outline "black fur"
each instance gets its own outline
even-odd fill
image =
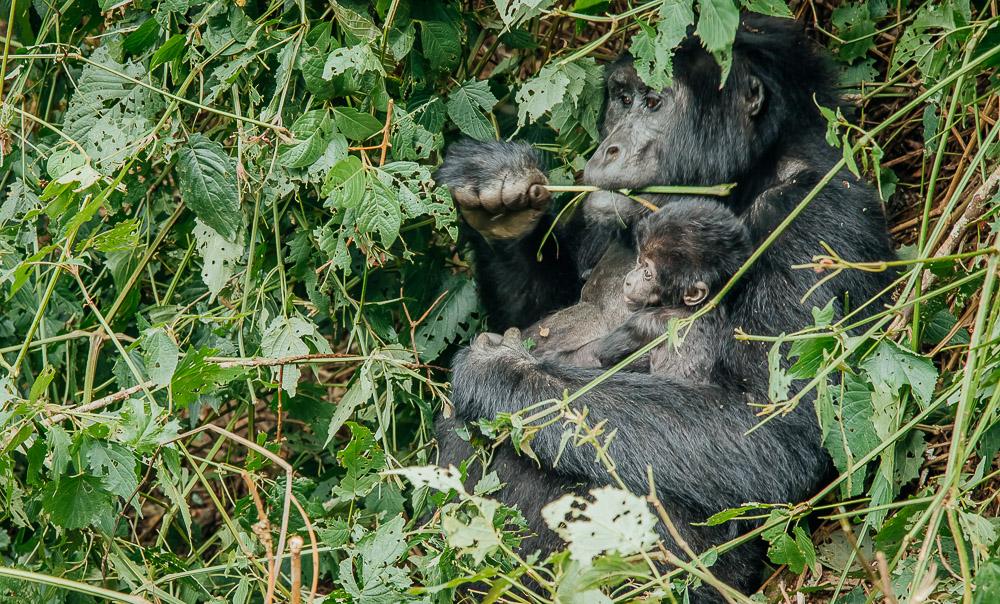
[[[698,551],[748,530],[746,522],[712,527],[691,526],[718,511],[747,502],[798,502],[814,493],[830,468],[810,399],[746,437],[744,433],[760,421],[750,403],[767,401],[766,346],[731,338],[734,329],[772,336],[811,324],[810,308],[834,299],[838,313],[876,296],[888,283],[887,275],[851,270],[819,286],[806,305],[798,301],[818,278],[812,271],[793,271],[790,266],[808,261],[823,241],[851,261],[875,261],[893,257],[882,208],[870,187],[842,170],[753,266],[722,304],[725,337],[707,338],[715,361],[701,380],[620,371],[574,403],[588,409],[590,423],[606,422],[605,430],[618,430],[609,450],[625,483],[636,493],[647,492],[646,465],[653,467],[657,490],[686,540]],[[611,68],[605,138],[588,165],[584,179],[605,188],[667,184],[738,184],[724,203],[744,222],[753,244],[759,244],[837,161],[840,152],[824,143],[825,125],[813,102],[835,104],[827,61],[792,21],[744,16],[736,42],[731,74],[720,91],[718,67],[692,40],[675,59],[676,85],[654,95],[637,79],[627,60]],[[627,229],[643,215],[636,204],[611,194],[592,195],[575,221],[558,231],[559,253],[552,247],[543,250],[543,262],[534,261],[541,234],[551,225],[548,213],[527,224],[521,237],[493,243],[473,232],[475,260],[492,328],[526,327],[581,298],[586,320],[568,324],[558,338],[602,337],[613,329],[604,318],[611,307],[590,302],[603,292],[612,301],[636,255],[628,239],[617,235],[615,225]],[[440,464],[457,464],[472,451],[454,432],[457,422],[488,418],[579,389],[603,372],[531,357],[513,347],[482,345],[461,351],[454,360],[453,399],[456,417],[439,421]],[[561,447],[562,425],[544,427],[531,444],[542,467],[501,444],[495,451],[492,467],[507,485],[498,497],[520,508],[539,537],[524,546],[550,552],[559,542],[540,520],[539,509],[560,494],[609,483],[609,478],[590,447]],[[497,178],[528,181],[504,168],[523,162],[538,169],[527,145],[468,144],[448,155],[440,177],[448,185],[495,191]],[[722,557],[712,570],[721,579],[746,592],[758,586],[764,553],[758,541]],[[501,200],[508,214],[537,207],[521,184]],[[699,602],[718,602],[718,593],[703,588],[694,597]],[[455,197],[460,208],[479,207],[474,194]],[[631,106],[614,97],[624,92],[631,96]],[[635,102],[651,94],[656,102]]]

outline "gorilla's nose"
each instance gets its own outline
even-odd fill
[[[626,275],[624,285],[626,289],[632,289],[634,285],[634,281],[632,272],[630,272]]]
[[[616,160],[620,153],[620,148],[617,144],[613,144],[608,146],[605,150],[604,154],[604,158],[606,162],[610,163]]]

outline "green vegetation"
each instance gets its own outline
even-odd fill
[[[640,497],[603,489],[570,523],[570,548],[546,561],[516,554],[521,519],[488,497],[499,485],[489,477],[468,493],[454,470],[431,471],[433,414],[448,405],[447,358],[483,325],[449,195],[431,179],[446,140],[519,136],[551,155],[553,185],[570,185],[598,138],[603,63],[629,48],[650,85],[670,82],[670,52],[690,24],[725,68],[738,17],[734,0],[566,1],[541,0],[250,2],[243,0],[4,0],[0,108],[0,602],[449,602],[460,585],[476,581],[490,591],[469,601],[596,603],[635,601],[645,594],[681,601],[690,584],[708,580],[718,551],[694,552],[662,575],[651,527],[661,519]],[[853,125],[829,110],[829,142],[844,149],[842,164],[878,183],[903,259],[891,266],[853,266],[823,248],[807,271],[900,270],[897,302],[873,320],[857,325],[817,308],[815,324],[773,342],[771,400],[760,416],[765,422],[814,390],[826,444],[841,475],[814,499],[787,506],[749,505],[718,514],[710,523],[766,517],[766,525],[738,539],[766,539],[776,572],[761,594],[732,601],[819,602],[1000,602],[999,471],[992,462],[1000,448],[1000,288],[998,272],[1000,22],[995,3],[964,0],[830,3],[741,0],[744,9],[800,18],[835,55],[847,97],[860,108]],[[548,416],[549,404],[486,426],[530,452],[532,422]],[[568,446],[592,447],[601,462],[607,435],[578,415],[565,414]],[[564,499],[549,510],[561,520],[572,502]],[[782,372],[782,351],[796,362]]]

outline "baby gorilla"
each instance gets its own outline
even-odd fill
[[[689,198],[677,201],[669,201],[656,213],[644,219],[637,225],[636,236],[638,255],[636,267],[627,274],[624,283],[624,293],[627,305],[633,312],[624,324],[596,342],[596,356],[602,367],[612,366],[665,332],[670,319],[688,316],[723,286],[750,255],[751,245],[747,228],[728,208],[713,199]],[[710,373],[715,358],[713,347],[728,334],[720,334],[725,307],[721,306],[696,322],[690,329],[699,333],[689,333],[679,349],[667,344],[656,347],[635,369],[691,379],[705,379]]]

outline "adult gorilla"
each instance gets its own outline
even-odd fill
[[[455,358],[453,379],[455,418],[439,417],[440,464],[456,464],[470,455],[470,445],[455,434],[456,422],[489,418],[579,389],[602,372],[552,360],[548,353],[570,353],[623,321],[622,279],[636,260],[629,229],[646,210],[613,192],[590,195],[580,212],[545,244],[541,262],[535,256],[551,223],[544,175],[533,151],[526,143],[462,143],[451,146],[438,178],[448,185],[470,229],[478,277],[492,329],[527,328],[539,345],[535,357],[498,336],[482,336]],[[836,162],[841,153],[825,144],[825,124],[815,105],[837,106],[828,62],[794,21],[744,16],[736,39],[732,70],[720,90],[720,69],[695,40],[689,40],[676,52],[673,87],[658,92],[643,86],[627,58],[609,68],[603,141],[586,166],[584,181],[605,189],[634,188],[657,184],[708,185],[735,181],[737,188],[725,201],[746,224],[755,245],[761,242]],[[647,492],[646,466],[652,465],[658,494],[689,544],[699,551],[742,533],[736,526],[692,527],[717,511],[749,502],[796,502],[812,494],[830,470],[814,411],[808,402],[745,437],[758,420],[750,403],[768,401],[767,346],[724,338],[713,343],[715,361],[709,374],[696,381],[622,371],[575,401],[589,410],[589,421],[618,431],[609,449],[622,479],[635,494]],[[872,261],[892,258],[883,211],[872,190],[845,171],[834,179],[753,266],[723,302],[729,332],[738,327],[755,334],[780,334],[811,324],[810,308],[833,299],[838,313],[871,299],[889,283],[887,275],[850,271],[820,286],[805,306],[798,302],[818,277],[810,271],[793,271],[790,266],[809,261],[823,240],[850,261]],[[507,485],[498,498],[520,508],[539,538],[525,544],[548,551],[559,541],[541,522],[539,508],[562,494],[609,483],[610,478],[589,447],[559,449],[563,425],[542,428],[532,443],[541,468],[506,445],[497,448],[492,467]],[[747,592],[757,586],[763,555],[759,542],[733,551],[712,568],[717,577]],[[719,594],[700,589],[698,601],[717,601]]]

